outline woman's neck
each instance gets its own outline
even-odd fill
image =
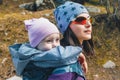
[[[83,40],[80,40],[79,38],[79,42],[82,46]]]

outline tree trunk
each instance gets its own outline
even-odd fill
[[[118,0],[118,8],[116,14],[118,19],[120,20],[120,0]]]
[[[108,0],[106,0],[106,9],[108,16],[111,12],[110,11],[110,1]]]
[[[3,0],[0,0],[0,4],[4,3],[3,2]]]

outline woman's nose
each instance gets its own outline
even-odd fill
[[[90,25],[86,25],[86,28],[90,28],[91,26]]]
[[[87,28],[91,27],[91,25],[90,21],[87,21],[86,25],[84,26]]]

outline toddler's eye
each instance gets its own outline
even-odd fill
[[[46,40],[47,44],[48,43],[52,42],[52,40]]]
[[[57,42],[61,40],[59,38],[55,40],[57,41]]]

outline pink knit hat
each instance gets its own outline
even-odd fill
[[[30,44],[32,47],[36,47],[44,38],[51,34],[55,33],[59,33],[59,31],[56,26],[47,19],[42,17],[43,18],[36,19],[36,18],[28,20],[26,20],[24,21],[26,29],[28,32],[29,40]]]

